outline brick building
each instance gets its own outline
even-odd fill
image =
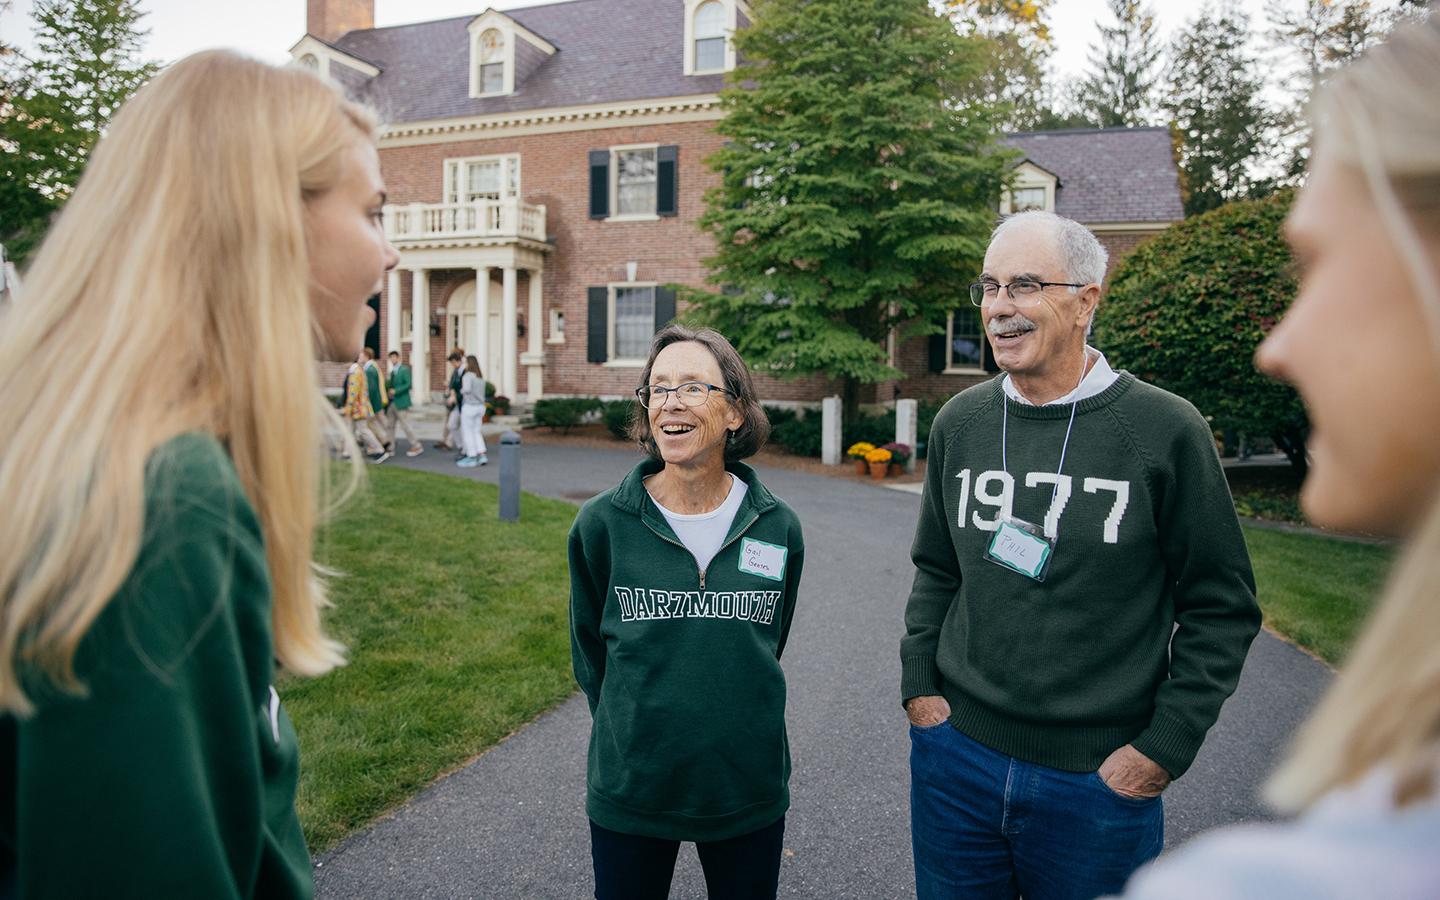
[[[379,156],[390,197],[385,226],[402,259],[377,300],[379,319],[368,343],[384,352],[398,348],[435,397],[443,389],[448,349],[459,345],[474,353],[497,390],[522,404],[547,395],[623,396],[634,389],[651,334],[677,311],[669,284],[701,285],[712,241],[694,224],[703,211],[703,192],[717,181],[703,162],[722,142],[714,130],[724,73],[736,65],[729,35],[749,21],[745,0],[582,0],[385,28],[373,28],[373,0],[308,0],[307,32],[290,54],[377,109],[384,123]],[[1040,205],[1093,226],[1115,254],[1181,217],[1179,190],[1166,132],[1155,129],[1015,134],[1008,139],[1026,155],[1002,208]],[[987,362],[972,307],[962,299],[944,336],[892,344],[892,357],[907,374],[907,396],[948,395],[984,376]],[[782,382],[761,378],[757,386],[766,402],[813,402],[834,390],[820,378]],[[887,383],[865,399],[889,400],[895,388]]]

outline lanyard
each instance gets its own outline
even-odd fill
[[[1063,465],[1066,454],[1076,412],[1080,398],[1078,397],[1071,403],[1071,411],[1056,473],[1057,482],[1052,488],[1052,505],[1058,492],[1058,483],[1059,477],[1063,470]],[[1004,394],[1002,389],[1002,467],[1008,476],[1008,407],[1010,400]],[[1089,363],[1088,352],[1082,356],[1082,370],[1075,389],[1077,392],[1084,379]]]

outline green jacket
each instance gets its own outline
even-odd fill
[[[378,415],[383,409],[389,405],[387,393],[383,376],[380,371],[379,366],[372,361],[367,363],[363,366],[366,378],[369,397],[374,412]]]
[[[587,777],[589,817],[603,827],[623,833],[692,841],[724,840],[763,828],[782,817],[789,805],[790,758],[784,718],[786,686],[779,662],[793,618],[805,553],[800,524],[792,510],[767,490],[750,467],[736,462],[727,468],[749,486],[722,548],[703,573],[645,490],[643,478],[662,469],[662,463],[647,458],[616,487],[586,502],[569,533],[572,657],[576,678],[587,695],[593,717]]]
[[[407,410],[411,408],[411,397],[412,379],[410,367],[402,363],[397,366],[392,375],[390,383],[392,405],[398,410]]]
[[[313,894],[310,860],[294,805],[298,767],[297,737],[274,689],[270,578],[260,526],[228,456],[213,437],[191,434],[176,438],[154,452],[147,468],[144,536],[135,567],[81,641],[75,664],[88,696],[63,695],[51,688],[36,695],[38,711],[26,720],[0,715],[0,893],[13,876],[19,898],[107,897],[305,898]]]

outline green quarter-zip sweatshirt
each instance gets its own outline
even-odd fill
[[[1034,407],[1005,398],[1000,377],[966,390],[947,403],[932,425],[926,478],[912,553],[916,569],[901,646],[902,698],[943,694],[952,708],[950,723],[975,741],[1018,759],[1072,772],[1093,771],[1116,749],[1128,742],[1177,778],[1187,770],[1226,698],[1233,692],[1260,618],[1248,553],[1208,425],[1190,403],[1123,372],[1108,389],[1075,405],[1067,404]],[[1000,521],[1009,516],[1034,524],[1054,541],[1048,570],[1042,582],[986,558]]]
[[[313,895],[311,863],[294,804],[298,773],[297,736],[274,688],[270,577],[260,525],[227,453],[212,436],[187,433],[156,449],[147,464],[142,546],[132,571],[83,637],[76,656],[76,671],[87,692],[78,697],[37,685],[32,694],[38,708],[31,717],[0,716],[0,896],[8,879],[19,900],[86,898],[307,898]]]
[[[587,769],[587,811],[593,822],[616,832],[687,841],[716,841],[743,835],[772,824],[787,811],[790,758],[784,719],[786,688],[780,660],[792,621],[804,557],[801,527],[793,511],[766,489],[750,466],[733,462],[726,469],[749,487],[719,552],[702,572],[644,488],[643,479],[662,470],[663,463],[647,458],[616,487],[591,499],[582,508],[569,534],[572,657],[576,678],[588,697],[593,719]]]

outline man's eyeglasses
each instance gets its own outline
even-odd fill
[[[1040,303],[1040,293],[1044,288],[1052,286],[1086,287],[1082,284],[1040,281],[1029,279],[1017,279],[1005,285],[994,281],[981,281],[969,285],[970,298],[973,305],[980,307],[996,302],[1002,288],[1007,289],[1013,304],[1018,307],[1028,307]]]
[[[686,382],[674,387],[668,387],[660,385],[652,385],[639,388],[635,391],[638,400],[646,409],[659,408],[665,404],[670,393],[675,393],[686,407],[697,407],[704,404],[712,391],[728,394],[732,393],[721,386],[700,382]]]

